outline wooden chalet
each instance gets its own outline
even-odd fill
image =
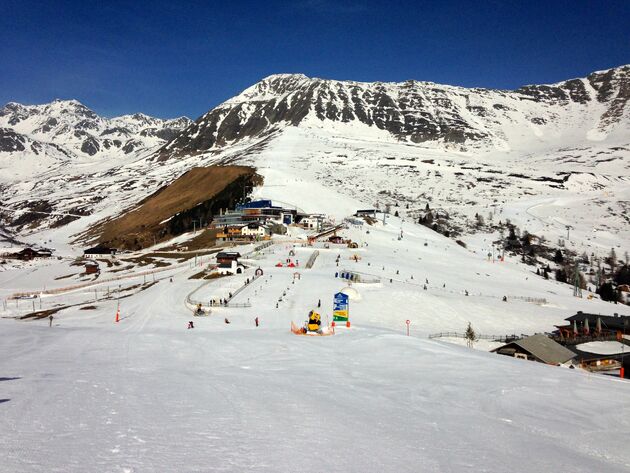
[[[89,261],[85,263],[85,274],[97,274],[100,272],[100,268],[99,264],[95,261]]]
[[[38,250],[28,247],[13,255],[15,258],[26,261],[31,260],[35,258],[48,257],[52,257],[52,252],[49,250],[43,250],[45,249]]]
[[[576,357],[575,353],[561,345],[545,335],[541,334],[535,335],[516,340],[497,348],[491,351],[499,354],[553,365],[559,365],[567,362]]]
[[[233,261],[238,262],[238,260],[241,256],[242,255],[238,252],[227,252],[223,251],[225,252],[220,252],[216,254],[216,259],[219,264],[219,265],[226,264],[231,266],[232,262]]]
[[[630,316],[620,315],[616,313],[612,316],[608,315],[592,314],[579,311],[576,314],[565,319],[569,324],[556,326],[558,330],[558,336],[555,340],[562,341],[567,341],[575,339],[580,343],[589,340],[582,340],[585,338],[617,339],[626,333],[630,333]]]

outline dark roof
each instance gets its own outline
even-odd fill
[[[507,349],[514,349],[517,347],[527,352],[535,358],[545,363],[552,364],[558,364],[565,363],[577,355],[561,345],[543,334],[538,334],[518,340],[512,342],[495,349],[491,352],[496,352]]]
[[[617,315],[613,316],[596,314],[585,313],[580,311],[576,314],[565,319],[567,321],[571,323],[575,321],[582,325],[586,319],[588,319],[590,327],[595,327],[598,317],[601,321],[602,329],[615,330],[630,330],[630,316],[620,315],[622,316]]]
[[[101,247],[95,247],[84,250],[84,254],[112,254],[116,253],[117,250],[115,248]]]
[[[241,254],[238,252],[218,252],[216,256],[217,259],[232,259],[241,257]]]

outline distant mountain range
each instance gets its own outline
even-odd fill
[[[192,168],[220,164],[238,164],[254,167],[266,181],[262,193],[309,209],[309,195],[293,188],[286,182],[316,182],[325,195],[330,190],[349,194],[363,205],[402,203],[412,218],[429,200],[433,206],[445,206],[465,232],[467,219],[479,209],[513,205],[509,218],[531,227],[536,221],[542,233],[557,234],[586,215],[595,221],[609,248],[630,223],[630,66],[626,65],[550,85],[529,85],[512,91],[439,85],[430,82],[368,83],[310,78],[300,74],[280,74],[267,77],[193,121],[183,117],[168,121],[139,114],[106,119],[74,100],[38,105],[6,104],[0,111],[0,228],[18,234],[61,228],[70,235],[83,232],[89,224],[121,215]],[[318,211],[340,212],[332,198],[316,205]]]
[[[46,152],[68,156],[77,155],[97,156],[136,153],[163,143],[172,139],[191,123],[190,119],[183,117],[167,120],[152,117],[139,113],[107,119],[100,116],[76,100],[56,100],[52,103],[41,105],[23,105],[16,103],[7,103],[0,111],[0,152],[24,152],[38,154]]]

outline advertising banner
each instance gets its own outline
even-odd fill
[[[339,292],[334,295],[333,306],[333,321],[347,322],[349,317],[349,298],[346,294]]]

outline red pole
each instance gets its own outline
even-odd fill
[[[620,370],[620,378],[624,379],[622,378],[626,377],[623,375],[625,374],[624,371],[624,367],[621,367]]]

